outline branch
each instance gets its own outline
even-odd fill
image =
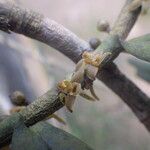
[[[42,42],[56,49],[68,57],[75,61],[79,60],[81,56],[80,55],[83,51],[84,50],[92,50],[89,44],[81,39],[80,39],[73,33],[59,24],[54,21],[44,17],[44,16],[35,12],[21,8],[18,6],[11,3],[4,3],[0,2],[0,29],[4,31],[9,33],[14,32],[19,33],[31,38]]]
[[[129,33],[136,21],[141,11],[141,7],[138,8],[134,11],[129,11],[129,8],[130,4],[135,0],[126,0],[126,2],[118,17],[117,21],[116,21],[114,26],[110,34],[116,34],[122,39],[126,39],[126,37],[127,37]]]
[[[20,113],[23,117],[26,125],[29,126],[34,124],[44,119],[58,110],[63,107],[63,105],[61,101],[59,100],[57,91],[58,90],[54,89],[50,91],[49,91],[35,100],[34,102],[29,105],[23,110],[18,114],[18,113],[12,115],[4,120],[0,123],[0,148],[9,142],[11,139],[12,134],[17,121],[19,120]]]
[[[11,31],[22,34],[45,43],[53,47],[58,50],[77,63],[80,59],[83,52],[85,50],[91,51],[92,49],[88,43],[80,39],[74,34],[62,26],[53,21],[52,21],[47,18],[43,18],[43,16],[33,12],[23,9],[22,9],[15,5],[3,3],[0,3],[0,29],[6,32],[10,32]],[[150,112],[147,112],[147,115],[143,115],[143,119],[140,114],[141,114],[142,107],[145,111],[145,106],[141,105],[141,110],[139,107],[135,107],[135,103],[139,98],[141,104],[144,103],[149,104],[149,98],[145,95],[130,81],[124,76],[120,72],[117,68],[114,68],[112,63],[112,65],[104,69],[99,72],[98,77],[100,79],[118,95],[125,101],[137,116],[140,121],[144,120],[150,116]],[[42,96],[38,98],[31,104],[27,108],[19,113],[24,117],[24,121],[28,127],[29,126],[32,125],[41,120],[42,120],[62,107],[64,105],[59,101],[57,90],[53,89],[52,91],[49,91]],[[135,22],[140,11],[139,9],[134,12],[125,12],[125,8],[121,11],[124,12],[120,14],[120,18],[118,22],[114,27],[115,31],[112,31],[111,34],[112,37],[116,37],[116,32],[120,38],[125,38]],[[12,133],[15,126],[15,119],[13,118],[18,118],[17,114],[11,116],[5,120],[0,124],[0,145],[8,142],[11,138]],[[101,48],[101,49],[105,47],[105,51],[107,47],[112,50],[113,54],[117,56],[121,51],[121,47],[118,46],[117,53],[113,52],[116,51],[115,43],[103,42]],[[126,19],[130,27],[130,29],[126,26],[122,29],[119,25],[122,19]],[[150,130],[150,124],[148,120],[142,123]],[[131,94],[125,94],[123,90],[127,85],[126,92]],[[137,91],[131,93],[131,89]],[[126,7],[127,5],[130,3],[126,3]],[[123,13],[126,13],[125,17]],[[117,30],[118,27],[121,30]],[[111,71],[111,76],[109,75]],[[109,41],[108,39],[105,41]]]
[[[122,43],[124,39],[125,40],[129,33],[136,21],[141,11],[141,7],[140,7],[134,11],[129,11],[129,6],[133,0],[127,0],[119,15],[117,20],[114,25],[111,32],[110,31],[110,36],[104,41],[102,43],[96,51],[100,51],[104,53],[106,52],[110,52],[111,54],[108,58],[104,63],[103,65],[107,64],[109,60],[109,62],[110,62],[116,58],[119,54],[119,53],[123,51]]]
[[[135,85],[120,72],[116,65],[112,63],[108,66],[104,67],[104,69],[99,73],[97,77],[105,83],[105,85],[114,90],[112,91],[119,95],[122,99],[129,107],[132,111],[147,129],[149,132],[150,130],[150,98],[148,97]],[[121,88],[121,93],[120,91]]]

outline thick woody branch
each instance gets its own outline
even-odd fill
[[[122,99],[131,109],[137,117],[144,125],[150,132],[150,98],[148,97],[137,87],[128,79],[120,72],[116,65],[112,63],[107,66],[104,67],[102,71],[98,74],[97,78],[98,78],[104,82],[109,88],[113,89],[113,93],[114,92],[119,95]],[[117,92],[120,91],[120,88],[122,92]]]
[[[108,57],[107,61],[104,61],[103,64],[104,65],[108,63],[108,61],[110,62],[116,58],[119,54],[119,53],[123,51],[123,48],[121,44],[122,41],[125,40],[129,33],[136,21],[141,11],[141,7],[134,11],[129,11],[129,6],[133,0],[127,0],[118,17],[116,22],[115,22],[114,26],[110,32],[110,36],[104,41],[102,43],[96,51],[100,51],[104,53],[106,52],[110,52],[112,54]]]
[[[110,62],[108,66],[107,63],[99,73],[98,72],[97,78],[101,80],[102,81],[119,96],[122,98],[122,99],[129,107],[132,110],[139,120],[139,121],[143,123],[146,128],[150,131],[150,98],[143,93],[142,91],[120,72],[116,65],[112,63],[110,65]],[[129,8],[128,10],[130,3],[134,0],[127,0],[117,19],[111,32],[110,33],[111,36],[107,39],[106,38],[106,43],[110,43],[105,45],[105,41],[102,43],[98,50],[101,51],[107,51],[112,52],[111,60],[117,57],[119,53],[123,50],[121,46],[116,44],[121,44],[116,40],[125,40],[131,30],[137,19],[141,11],[141,7],[136,10],[133,12],[129,11]],[[119,39],[115,36],[113,35],[118,35]],[[123,92],[117,92],[121,90]]]
[[[20,115],[23,116],[25,124],[28,126],[32,125],[44,119],[58,110],[63,107],[63,105],[61,101],[59,100],[57,90],[55,89],[52,90],[47,92],[43,95],[36,99],[33,103],[29,105],[23,110],[18,114],[18,113],[12,115],[4,120],[0,123],[0,148],[4,145],[8,143],[10,141],[11,137],[12,134],[17,121],[19,120],[19,117]]]
[[[42,15],[32,11],[21,8],[18,6],[11,3],[0,3],[0,29],[4,31],[6,31],[10,33],[11,31],[14,32],[19,33],[37,40],[47,44],[48,45],[56,49],[74,61],[79,60],[79,54],[80,54],[85,50],[91,50],[91,49],[88,43],[83,40],[78,38],[75,34],[70,31],[54,21],[44,17]]]
[[[92,50],[88,43],[84,41],[79,38],[74,34],[62,26],[53,21],[50,20],[36,13],[23,9],[22,9],[17,6],[10,4],[0,3],[0,29],[7,32],[11,32],[11,31],[22,34],[45,43],[48,45],[53,47],[59,51],[64,54],[76,63],[79,61],[84,50],[92,51]],[[108,67],[102,69],[99,73],[97,77],[100,79],[118,95],[122,98],[122,100],[126,102],[136,115],[140,121],[142,121],[145,126],[150,130],[150,125],[149,121],[143,121],[150,116],[150,114],[147,110],[149,109],[145,105],[149,106],[149,98],[145,95],[130,81],[124,76],[120,72],[113,64]],[[24,118],[26,125],[32,125],[41,120],[42,120],[49,115],[60,109],[64,105],[59,101],[57,90],[53,89],[55,90],[49,91],[42,96],[38,98],[24,110],[20,113]],[[15,124],[13,120],[14,114],[7,119],[3,121],[0,125],[0,145],[4,144],[10,140]],[[139,10],[132,13],[127,12],[125,17],[130,27],[130,29],[125,25],[125,29],[121,28],[116,22],[115,28],[114,26],[115,31],[112,31],[111,36],[116,37],[116,32],[121,37],[125,38],[128,33],[136,20],[139,13]],[[103,42],[102,45],[103,47],[111,49],[114,55],[118,55],[121,50],[120,46],[117,42],[115,47],[115,40],[112,42]],[[121,20],[123,20],[125,11],[124,8],[120,16]],[[143,114],[141,110],[145,110],[146,107],[147,115],[140,116]],[[141,108],[139,111],[139,107],[135,107],[140,105],[141,102]],[[124,92],[124,87],[128,87]],[[118,28],[121,30],[115,30]],[[115,52],[117,46],[117,52]]]

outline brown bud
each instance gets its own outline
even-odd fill
[[[91,38],[89,41],[90,46],[94,49],[96,49],[101,43],[101,41],[97,38]]]
[[[25,96],[22,92],[18,91],[13,92],[10,96],[9,95],[11,102],[15,105],[19,105],[17,106],[25,105],[26,104],[26,100]]]
[[[99,31],[108,32],[110,31],[110,26],[108,22],[109,21],[104,20],[100,20],[99,22],[98,20],[97,27],[97,28]]]

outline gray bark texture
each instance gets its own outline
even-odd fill
[[[139,8],[133,12],[129,12],[127,8],[132,1],[133,0],[127,0],[111,32],[109,37],[98,47],[96,51],[111,52],[112,54],[106,62],[104,62],[103,67],[98,73],[97,78],[103,82],[114,92],[127,104],[137,117],[150,132],[150,98],[143,93],[136,85],[121,73],[112,61],[114,59],[122,52],[122,47],[119,40],[125,40],[125,39],[132,28],[137,19],[139,14],[140,14],[141,8]],[[31,38],[42,42],[54,48],[62,53],[76,63],[81,59],[81,55],[85,50],[89,51],[93,50],[89,44],[61,25],[39,14],[19,7],[10,3],[0,3],[0,29],[8,33],[15,32],[26,36]],[[23,116],[25,124],[28,126],[32,125],[52,114],[63,106],[63,105],[59,99],[57,89],[52,89],[54,90],[49,91],[42,96],[38,98],[31,104],[27,108],[20,112],[20,115]],[[15,126],[15,120],[20,116],[16,114],[6,119],[0,123],[0,145],[3,145],[11,140],[12,133]]]

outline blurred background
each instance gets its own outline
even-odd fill
[[[58,111],[58,115],[64,118],[68,125],[65,126],[52,119],[52,123],[56,126],[66,130],[90,145],[93,149],[98,150],[150,150],[150,136],[148,132],[138,120],[122,100],[109,89],[101,82],[97,80],[94,84],[96,91],[101,100],[101,101],[93,103],[85,100],[80,97],[76,101],[73,114],[70,113],[64,108]],[[34,100],[41,95],[54,86],[58,81],[62,80],[65,76],[73,71],[75,66],[72,61],[67,58],[55,50],[39,42],[14,33],[10,35],[0,31],[0,105],[7,115],[13,106],[10,102],[9,96],[13,91],[18,90],[22,91],[30,102]],[[63,25],[82,38],[87,41],[92,37],[97,37],[101,39],[105,38],[106,35],[97,31],[96,26],[98,20],[103,19],[108,20],[111,26],[112,26],[118,15],[125,1],[126,0],[43,0],[45,1],[37,0],[16,0],[15,2],[21,6],[26,8],[31,9],[43,14],[48,17]],[[127,54],[121,54],[115,61],[122,72],[129,78],[145,93],[150,96],[150,64],[139,60]],[[150,33],[150,11],[145,16],[141,15],[131,32],[128,38],[129,39],[148,33]]]

